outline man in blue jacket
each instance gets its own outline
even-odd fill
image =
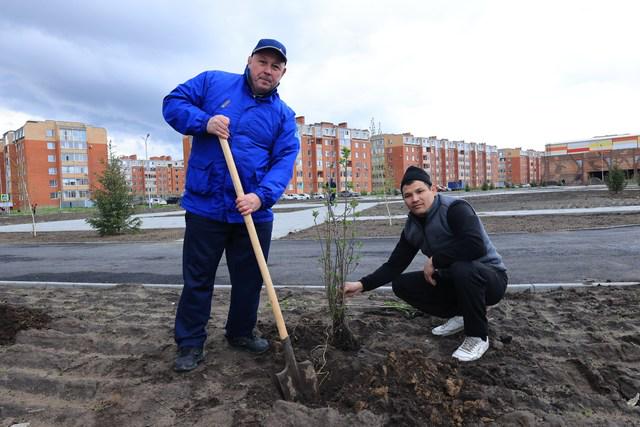
[[[508,280],[506,267],[487,234],[480,220],[469,203],[464,200],[438,194],[428,174],[421,168],[410,166],[403,177],[400,188],[406,205],[410,212],[399,241],[388,260],[375,271],[356,282],[344,282],[345,296],[353,296],[391,282],[394,293],[400,298],[425,313],[448,319],[445,323],[431,330],[434,335],[443,336],[464,332],[465,338],[452,357],[464,362],[477,360],[489,349],[487,307],[498,303],[505,294]],[[428,257],[422,271],[403,273],[413,260],[419,250]]]
[[[290,181],[299,147],[294,112],[278,97],[277,88],[286,70],[287,57],[284,44],[272,39],[261,39],[249,57],[244,74],[234,74],[221,71],[206,71],[178,86],[163,99],[163,117],[177,132],[193,136],[182,205],[186,211],[186,225],[183,249],[183,275],[184,285],[177,310],[175,324],[175,338],[178,348],[174,369],[179,372],[193,370],[203,359],[207,323],[210,316],[215,274],[223,253],[225,253],[232,287],[225,336],[231,346],[254,353],[268,351],[269,341],[254,335],[262,283],[262,279],[242,215],[252,215],[264,255],[268,257],[273,221],[272,209]],[[218,138],[228,138],[245,194],[237,198]]]

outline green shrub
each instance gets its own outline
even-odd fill
[[[615,163],[609,172],[605,180],[607,186],[610,192],[616,194],[620,192],[625,188],[627,184],[624,170],[620,169],[617,163]]]

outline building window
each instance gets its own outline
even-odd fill
[[[47,142],[47,149],[54,150],[56,147],[54,142]]]
[[[49,187],[53,187],[53,188],[57,187],[57,180],[53,179],[55,180],[49,180]]]
[[[57,175],[57,168],[49,168],[48,170],[48,174],[51,175]]]
[[[56,156],[54,155],[48,155],[48,162],[53,163],[57,162],[56,161]]]
[[[53,192],[51,193],[50,194],[50,199],[58,199],[59,197],[59,193],[57,192]]]
[[[55,133],[53,129],[47,129],[46,132],[46,137],[54,137],[55,135]]]

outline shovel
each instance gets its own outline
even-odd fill
[[[318,385],[316,373],[311,362],[307,361],[297,363],[292,346],[270,275],[251,215],[243,216],[250,238],[255,255],[257,259],[263,280],[265,284],[276,322],[279,335],[283,345],[285,360],[285,366],[284,370],[276,374],[276,383],[284,399],[292,401],[312,401],[318,398]],[[244,193],[227,139],[219,138],[226,162],[231,175],[236,194],[240,198]]]

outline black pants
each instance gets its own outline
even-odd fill
[[[486,307],[498,303],[502,298],[506,290],[508,278],[506,273],[476,261],[460,261],[452,264],[449,268],[438,270],[437,285],[432,287],[425,279],[422,271],[401,274],[392,284],[394,293],[409,304],[428,314],[444,318],[448,318],[461,315],[464,319],[464,330],[466,336],[486,338],[488,333],[488,322],[486,316]]]
[[[226,260],[232,287],[227,321],[225,327],[227,336],[234,337],[251,335],[257,321],[257,313],[263,281],[245,223],[234,224],[215,221],[187,212],[185,235],[183,247],[183,274],[184,284],[175,318],[175,339],[178,347],[202,347],[207,337],[206,328],[210,316],[214,284],[217,269],[223,253],[226,253]],[[268,256],[273,222],[255,224],[259,240],[266,260]]]

